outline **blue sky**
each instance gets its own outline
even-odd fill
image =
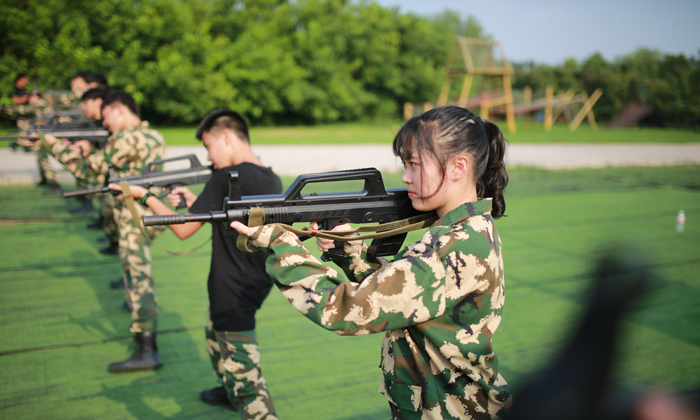
[[[386,7],[398,6],[403,13],[427,14],[438,13],[446,9],[458,12],[463,16],[472,15],[476,17],[486,32],[501,43],[507,57],[512,61],[534,61],[539,63],[560,64],[567,58],[573,57],[581,61],[597,51],[609,60],[633,52],[639,47],[645,47],[672,54],[700,57],[700,0],[575,0],[487,0],[483,1],[453,0],[374,0],[379,4]]]

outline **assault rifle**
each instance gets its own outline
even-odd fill
[[[145,188],[160,187],[165,191],[157,197],[162,198],[176,187],[180,186],[205,183],[211,178],[213,171],[211,166],[204,167],[193,153],[188,155],[180,156],[151,162],[141,174],[123,177],[117,177],[113,169],[111,167],[108,182],[112,184],[119,184],[125,181],[132,185],[140,186]],[[64,198],[109,192],[116,196],[122,193],[116,190],[111,190],[109,187],[105,186],[100,188],[67,192],[63,194]],[[175,162],[178,161],[189,161],[190,165],[188,168],[169,171],[159,171],[160,166],[168,162]],[[181,193],[178,209],[186,207],[186,203],[183,195]]]
[[[54,136],[59,139],[67,139],[73,142],[80,140],[87,140],[99,147],[104,146],[107,142],[111,134],[109,131],[99,128],[91,128],[87,129],[73,128],[75,129],[57,130],[48,129],[50,130],[28,130],[30,134],[34,133],[39,134],[49,134]],[[27,139],[33,142],[38,140],[38,139],[28,134],[26,135],[4,136],[0,136],[0,141],[5,140],[10,140]]]
[[[60,111],[54,111],[47,113],[38,113],[31,117],[27,116],[23,117],[17,117],[29,123],[32,129],[48,129],[57,125],[64,124],[67,122],[59,122],[60,117],[70,117],[71,121],[68,122],[79,121],[91,121],[85,117],[84,111],[80,108],[73,108]],[[11,130],[17,132],[23,130]]]
[[[190,222],[225,222],[227,229],[232,221],[238,221],[248,224],[251,209],[262,208],[264,212],[262,224],[280,223],[291,225],[298,222],[318,222],[320,229],[328,230],[342,223],[387,223],[427,214],[414,209],[408,196],[406,189],[385,189],[380,171],[373,168],[300,175],[284,193],[271,195],[245,196],[241,197],[238,185],[238,173],[230,172],[230,194],[225,200],[223,211],[213,211],[206,214],[150,216],[143,216],[144,226],[179,224]],[[327,183],[341,181],[365,181],[362,191],[334,193],[302,193],[303,188],[313,183]],[[370,257],[375,257],[395,255],[402,246],[406,233],[402,233],[392,236],[374,239],[367,252]],[[343,247],[336,243],[336,254],[324,255],[325,260],[342,258]]]
[[[66,122],[59,122],[58,117],[53,117],[45,123],[39,126],[36,125],[36,121],[32,120],[30,122],[30,127],[29,132],[65,131],[78,129],[81,130],[99,130],[103,128],[97,120],[85,118]],[[19,133],[28,130],[16,129],[6,131],[9,133]]]
[[[79,118],[84,116],[84,112],[82,108],[69,108],[71,109],[67,109],[59,111],[55,111],[49,115],[53,117],[77,117]]]
[[[41,96],[46,95],[50,96],[54,96],[69,95],[73,93],[72,90],[45,90],[47,91],[42,91],[38,92],[38,95]]]

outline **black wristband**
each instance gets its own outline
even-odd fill
[[[147,207],[147,206],[146,202],[149,197],[153,197],[156,195],[152,194],[154,193],[148,192],[139,200],[139,202],[142,206]]]

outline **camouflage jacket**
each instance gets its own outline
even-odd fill
[[[2,108],[4,112],[7,116],[17,118],[15,119],[22,118],[33,117],[36,112],[36,107],[32,104],[21,104],[17,105],[13,105]]]
[[[406,247],[392,262],[380,265],[365,260],[367,245],[361,241],[346,243],[344,260],[339,264],[351,281],[341,278],[335,270],[324,265],[308,252],[295,235],[278,226],[268,225],[251,230],[251,244],[268,250],[267,272],[295,308],[318,325],[342,335],[362,335],[372,333],[385,333],[381,353],[382,382],[379,390],[398,410],[393,415],[402,418],[451,418],[490,419],[502,416],[511,399],[508,387],[498,370],[498,360],[492,345],[492,336],[499,325],[505,298],[503,264],[500,239],[491,216],[491,199],[464,204],[445,215],[426,231],[420,242]]]
[[[60,93],[50,93],[44,94],[42,98],[46,101],[46,107],[42,110],[44,114],[67,109],[81,108],[81,100],[82,92],[79,97],[74,91],[60,91]]]
[[[119,131],[110,136],[104,148],[86,157],[69,149],[62,141],[55,142],[50,148],[51,154],[79,179],[90,179],[99,174],[108,175],[110,164],[118,177],[141,174],[148,164],[155,160],[163,159],[165,154],[165,144],[162,136],[158,131],[150,129],[147,121],[142,121],[140,125],[132,129]],[[49,148],[43,136],[41,136],[43,144]]]

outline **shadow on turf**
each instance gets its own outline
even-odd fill
[[[47,265],[41,267],[48,277],[61,281],[62,277],[67,281],[82,277],[89,286],[99,305],[99,309],[84,316],[72,316],[68,307],[66,314],[70,322],[79,326],[91,335],[104,338],[88,343],[73,343],[77,346],[92,346],[96,352],[105,354],[104,374],[84,373],[87,377],[94,377],[100,381],[101,393],[79,396],[76,400],[104,397],[124,406],[126,411],[136,418],[149,419],[184,418],[215,418],[218,412],[222,416],[230,417],[230,412],[226,408],[208,406],[199,400],[199,393],[202,389],[217,386],[216,379],[212,372],[208,358],[203,360],[196,346],[204,346],[204,328],[186,328],[179,313],[167,309],[167,303],[159,302],[159,320],[167,318],[168,328],[158,333],[159,352],[164,364],[159,370],[114,374],[107,374],[107,365],[111,362],[124,360],[133,353],[133,335],[128,330],[130,323],[130,313],[122,307],[125,297],[123,289],[119,290],[110,289],[109,282],[121,276],[121,266],[117,257],[113,265],[93,266],[79,265],[95,257],[91,252],[75,251],[66,257],[65,263],[58,267]],[[202,341],[197,344],[190,334],[193,329],[201,331]],[[75,270],[65,270],[71,261]],[[114,346],[120,346],[124,351],[114,351]],[[157,285],[154,290],[157,297]]]

